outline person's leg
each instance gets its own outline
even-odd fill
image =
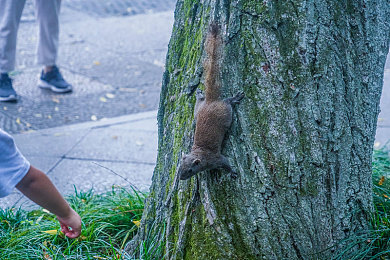
[[[18,28],[24,5],[25,5],[25,0],[0,0],[0,73],[7,73],[14,70],[15,64],[16,45],[17,35]]]
[[[14,70],[15,66],[16,47],[17,33],[22,12],[23,8],[25,4],[25,0],[0,0],[0,101],[13,101],[17,99],[17,95],[12,86],[11,80],[8,76],[8,72]]]
[[[37,62],[42,65],[50,67],[55,65],[57,56],[58,49],[59,33],[59,14],[60,10],[61,0],[36,0],[36,15],[38,23],[39,29],[39,38],[37,50]]]
[[[37,51],[37,58],[38,64],[44,65],[38,84],[39,87],[52,90],[54,92],[59,93],[63,93],[72,91],[72,86],[64,80],[56,65],[57,54],[58,52],[59,30],[59,16],[61,0],[36,0],[37,18],[39,26],[39,39]]]

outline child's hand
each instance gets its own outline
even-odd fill
[[[72,238],[77,238],[81,233],[81,219],[79,215],[72,209],[68,217],[60,218],[58,215],[57,218],[60,223],[62,231],[67,237]]]

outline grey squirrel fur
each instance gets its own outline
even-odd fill
[[[180,180],[186,180],[201,171],[222,168],[230,172],[234,178],[237,175],[231,167],[227,158],[221,154],[221,148],[224,137],[232,122],[232,105],[239,103],[244,96],[244,93],[240,92],[236,96],[222,100],[220,96],[221,94],[221,85],[219,77],[219,64],[221,57],[222,37],[218,23],[211,23],[205,44],[205,48],[207,53],[207,57],[203,65],[205,73],[205,95],[198,89],[196,93],[196,101],[194,115],[196,126],[193,146],[189,154],[183,155],[178,172]]]

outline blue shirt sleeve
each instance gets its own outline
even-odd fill
[[[0,128],[0,197],[4,197],[10,194],[16,186],[28,172],[30,168],[30,164],[20,152],[16,146],[12,137],[2,130]]]

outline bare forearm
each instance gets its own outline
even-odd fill
[[[16,187],[19,190],[26,196],[33,201],[44,208],[48,210],[54,214],[60,217],[65,217],[70,215],[71,209],[67,202],[64,199],[50,180],[44,173],[37,169],[31,166],[29,171],[26,176],[22,179]]]

